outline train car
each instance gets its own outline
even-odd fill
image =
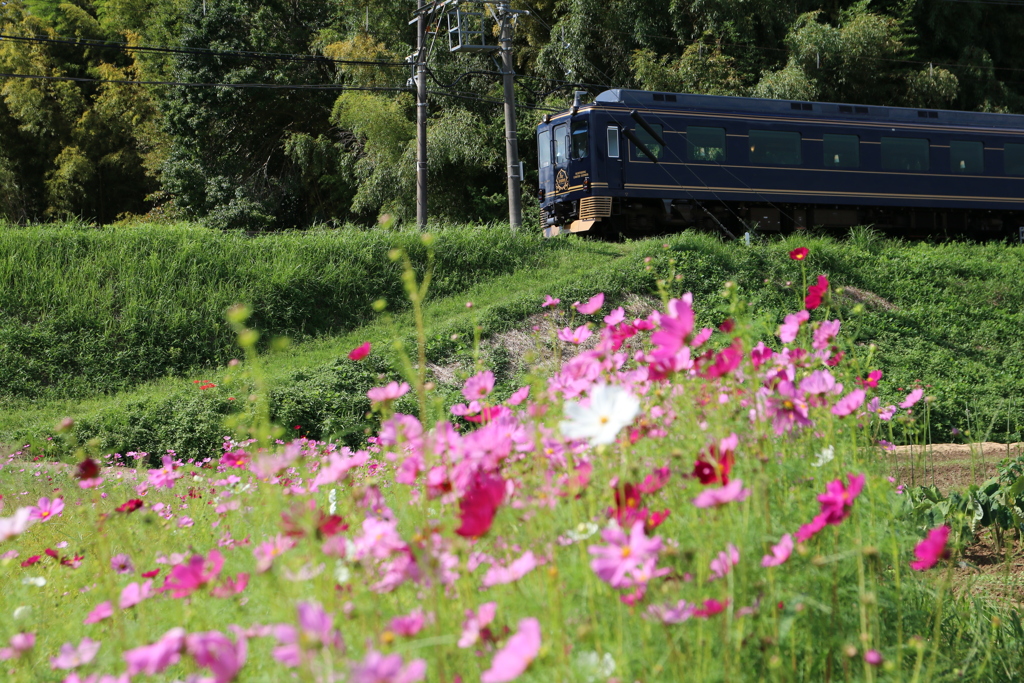
[[[786,233],[815,226],[838,232],[855,225],[871,225],[898,236],[1018,237],[1024,233],[1024,115],[868,106],[614,89],[603,92],[587,105],[578,96],[570,110],[545,117],[538,129],[541,226],[547,237],[570,231],[632,236],[701,227],[733,236],[749,231]]]

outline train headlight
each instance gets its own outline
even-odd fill
[[[587,179],[584,179],[582,184],[583,190],[588,193],[591,189],[591,182],[589,178],[585,178]]]

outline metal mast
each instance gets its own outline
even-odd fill
[[[426,0],[419,0],[418,5],[419,10],[416,18],[417,32],[417,41],[415,75],[416,100],[417,146],[416,179],[417,194],[416,207],[417,225],[421,230],[425,229],[427,221],[427,113],[426,70],[426,33],[428,16],[424,9],[427,4]]]

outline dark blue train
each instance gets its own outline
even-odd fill
[[[545,117],[538,129],[541,220],[545,235],[587,231],[628,236],[700,227],[735,235],[746,231],[785,232],[812,227],[840,230],[856,225],[871,225],[902,236],[957,235],[976,237],[1017,236],[1024,223],[1024,116],[1015,115],[714,96],[614,89],[603,92],[587,105],[577,99],[571,110]]]

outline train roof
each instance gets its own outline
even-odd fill
[[[822,115],[865,121],[889,120],[895,122],[932,123],[1000,129],[1024,129],[1024,115],[880,106],[855,105],[836,103],[783,100],[620,89],[610,89],[599,94],[593,102],[599,105],[620,105],[631,108],[655,108],[689,110],[704,110],[778,114],[811,118]]]

